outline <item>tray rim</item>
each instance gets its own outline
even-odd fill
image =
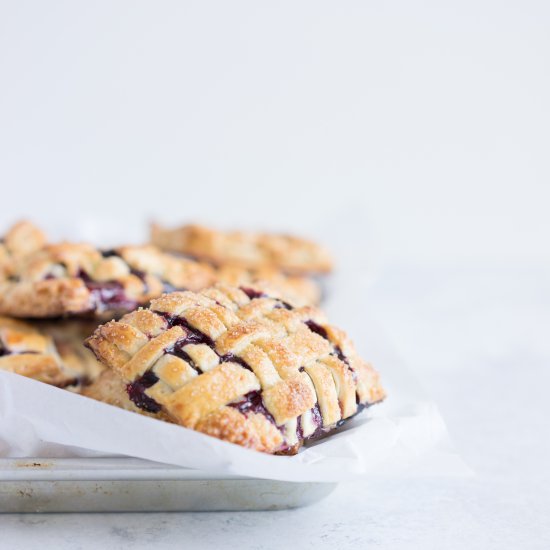
[[[159,463],[131,457],[96,457],[86,458],[82,457],[64,458],[39,457],[9,458],[1,457],[0,462],[0,482],[69,481],[161,481],[166,480],[199,481],[239,480],[244,481],[271,481],[277,483],[282,483],[317,485],[337,485],[339,482],[296,481],[276,480],[227,474],[191,469],[173,465]]]

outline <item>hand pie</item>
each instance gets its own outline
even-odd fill
[[[311,307],[296,308],[285,302],[248,288],[219,284],[199,292],[174,292],[153,300],[148,309],[140,309],[99,327],[86,342],[98,359],[117,374],[126,386],[128,396],[135,406],[153,415],[164,414],[178,424],[233,443],[268,453],[296,453],[303,441],[326,434],[365,408],[385,398],[378,375],[371,365],[361,359],[344,332],[328,324],[320,311]]]
[[[172,252],[180,253],[218,266],[226,264],[255,269],[267,267],[277,269],[288,274],[300,275],[329,273],[332,268],[332,261],[328,252],[318,244],[301,238],[285,235],[236,231],[225,232],[197,225],[188,225],[174,229],[165,229],[153,223],[151,230],[151,241],[160,248]]]

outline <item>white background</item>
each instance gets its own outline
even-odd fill
[[[414,259],[498,258],[519,259],[548,257],[550,149],[549,2],[542,1],[380,2],[376,1],[312,2],[132,1],[52,2],[0,1],[0,180],[6,207],[1,214],[2,226],[24,214],[58,225],[97,216],[125,221],[155,218],[178,222],[194,219],[232,225],[300,230],[315,234],[321,224],[361,218],[363,231],[373,236],[382,257]]]
[[[3,202],[1,226],[24,215],[42,222],[55,235],[85,234],[107,240],[144,239],[146,219],[212,222],[220,226],[263,227],[302,232],[325,240],[349,268],[337,274],[331,290],[336,319],[359,339],[361,308],[367,307],[384,325],[395,347],[442,409],[460,451],[479,476],[473,480],[382,480],[363,486],[344,486],[319,506],[295,512],[249,514],[1,517],[2,543],[13,549],[65,543],[64,548],[170,548],[201,543],[205,549],[231,544],[241,547],[352,548],[526,548],[549,549],[550,483],[549,471],[550,303],[550,162],[550,3],[541,1],[381,2],[377,1],[309,2],[136,1],[54,2],[0,0],[0,180]],[[351,267],[369,275],[348,288]],[[349,299],[351,287],[364,289],[356,302]]]

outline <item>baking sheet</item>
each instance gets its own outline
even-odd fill
[[[33,512],[83,512],[184,511],[258,510],[273,510],[300,507],[315,503],[329,495],[337,485],[333,483],[300,483],[242,478],[235,476],[217,476],[195,470],[168,466],[130,458],[99,458],[45,459],[35,458],[31,459],[0,459],[0,512],[8,513]]]

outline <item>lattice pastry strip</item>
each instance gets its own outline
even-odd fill
[[[98,328],[86,342],[98,358],[122,378],[134,405],[151,414],[165,414],[181,425],[245,446],[270,453],[295,451],[304,439],[321,435],[368,406],[383,399],[384,394],[374,369],[358,357],[352,344],[342,332],[328,325],[320,312],[309,307],[295,308],[284,302],[250,290],[219,284],[200,292],[174,292],[152,301],[150,308],[136,311]]]

